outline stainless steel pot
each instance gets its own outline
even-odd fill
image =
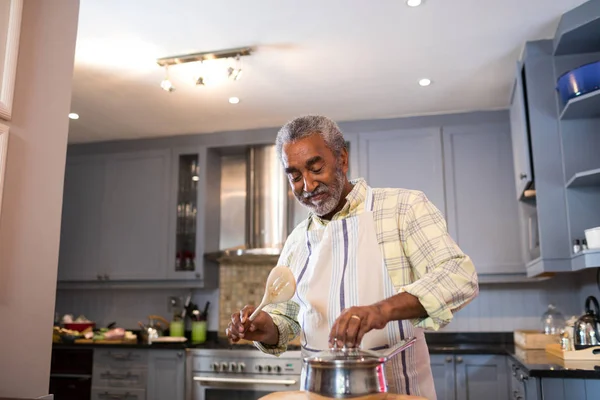
[[[370,395],[372,399],[385,398],[388,390],[384,369],[384,364],[393,357],[414,344],[417,338],[410,338],[400,342],[388,349],[381,351],[362,350],[358,348],[334,348],[303,359],[306,367],[304,387],[306,391],[327,397],[336,398],[351,398]]]

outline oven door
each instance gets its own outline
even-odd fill
[[[264,396],[274,392],[289,391],[295,391],[300,390],[300,376],[290,375],[264,376],[266,375],[239,375],[233,374],[229,376],[221,374],[203,374],[202,376],[198,375],[193,377],[193,400],[215,400],[219,399],[238,400],[257,400]]]

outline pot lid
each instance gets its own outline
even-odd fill
[[[323,351],[304,359],[305,362],[311,365],[329,366],[338,365],[361,365],[361,366],[385,363],[390,358],[411,346],[415,343],[416,338],[412,337],[401,341],[390,348],[384,348],[381,350],[365,350],[358,348],[338,347]]]

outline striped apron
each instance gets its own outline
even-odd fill
[[[289,266],[296,276],[297,288],[294,300],[300,305],[299,322],[302,328],[301,339],[303,358],[327,349],[330,330],[342,310],[349,307],[370,305],[396,294],[383,259],[377,240],[373,212],[373,189],[368,188],[364,212],[357,216],[329,222],[324,229],[307,229],[305,242],[297,248],[294,264]],[[422,329],[416,328],[408,321],[392,321],[382,330],[373,330],[365,335],[361,344],[362,349],[380,349],[388,347],[407,337],[417,337],[415,344],[386,363],[385,372],[389,393],[417,395],[436,400],[428,350]],[[301,381],[304,389],[305,375],[303,370]]]

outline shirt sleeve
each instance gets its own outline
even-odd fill
[[[401,288],[400,291],[409,293],[417,297],[427,312],[429,317],[416,319],[412,321],[415,326],[431,330],[437,330],[450,323],[454,313],[466,305],[479,294],[478,280],[475,268],[470,258],[461,250],[448,233],[445,220],[442,214],[427,198],[423,192],[415,192],[408,204],[399,214],[400,236],[404,252],[410,263],[415,277],[414,282]]]
[[[290,301],[274,305],[268,305],[263,310],[271,316],[276,327],[279,333],[279,342],[275,345],[269,345],[259,342],[254,342],[255,347],[265,353],[278,356],[287,350],[287,344],[294,339],[300,334],[301,328],[298,322],[298,316],[300,308],[296,302]],[[302,235],[304,224],[300,224],[289,236],[283,248],[277,264],[277,265],[292,266],[293,251]]]

